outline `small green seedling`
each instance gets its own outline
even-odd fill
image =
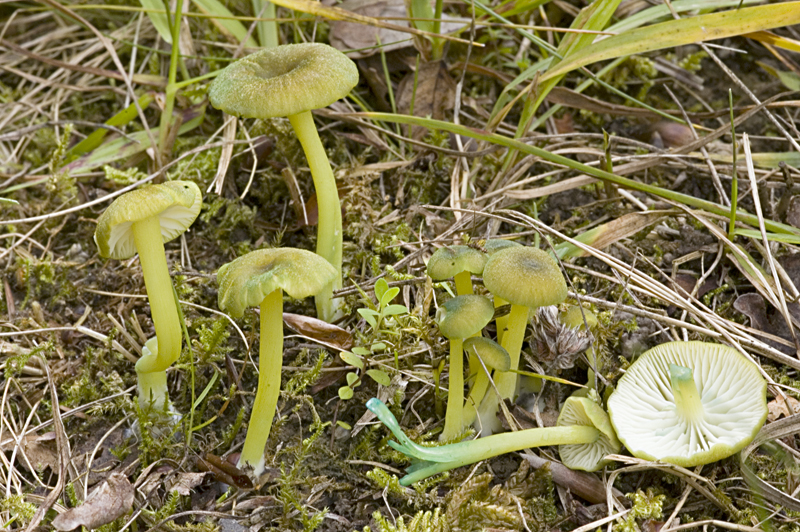
[[[369,296],[359,288],[367,307],[356,310],[370,326],[372,330],[365,343],[370,347],[355,347],[350,351],[341,351],[340,356],[345,363],[357,369],[346,375],[347,385],[340,387],[338,391],[339,397],[343,400],[347,400],[353,397],[354,389],[361,384],[364,373],[380,385],[387,386],[392,382],[390,377],[384,370],[370,368],[370,361],[373,356],[387,350],[387,343],[378,339],[384,335],[399,335],[399,333],[388,328],[384,328],[389,322],[388,318],[408,314],[408,307],[398,304],[391,304],[392,300],[399,294],[399,288],[390,288],[386,280],[382,278],[374,284],[374,291],[378,304],[374,304]]]

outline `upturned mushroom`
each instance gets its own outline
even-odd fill
[[[626,371],[608,400],[609,415],[619,438],[634,456],[648,460],[657,460],[687,467],[709,463],[733,455],[752,441],[767,418],[766,390],[767,384],[756,366],[731,347],[703,342],[672,342],[659,345],[647,351]]]
[[[561,426],[530,429],[493,435],[472,440],[433,447],[425,447],[415,443],[405,435],[390,410],[378,398],[372,398],[367,403],[367,407],[395,436],[400,442],[389,441],[390,446],[416,461],[406,470],[407,475],[400,479],[401,485],[408,485],[436,474],[503,454],[536,447],[555,445],[592,445],[602,437],[607,437],[606,430],[611,429],[606,417],[604,425],[602,415],[589,416],[577,415],[564,416]],[[569,398],[564,408],[584,408],[583,403],[590,399],[577,399]],[[596,420],[600,421],[600,426],[594,426]]]
[[[165,412],[169,406],[166,371],[180,356],[182,341],[182,334],[177,306],[167,264],[164,244],[180,236],[195,221],[203,203],[200,189],[195,183],[187,181],[172,181],[157,185],[152,185],[131,191],[117,198],[99,218],[94,238],[102,258],[128,259],[138,252],[156,336],[146,342],[142,357],[136,363],[139,403],[142,408]]]
[[[463,417],[464,391],[463,340],[481,331],[493,317],[494,309],[490,300],[482,296],[476,295],[461,295],[446,301],[439,309],[437,313],[437,321],[441,334],[449,339],[450,344],[448,398],[444,429],[439,439],[445,441],[454,439],[463,431],[465,426]]]
[[[302,43],[265,49],[245,57],[231,64],[222,71],[212,83],[209,90],[209,98],[213,106],[235,116],[258,118],[288,117],[306,155],[316,191],[318,208],[318,231],[316,251],[334,267],[337,273],[335,279],[316,296],[317,313],[321,319],[332,321],[338,311],[332,300],[332,291],[342,287],[342,218],[337,186],[326,154],[314,124],[311,110],[325,107],[347,95],[359,81],[357,66],[342,53],[327,45],[319,43]]]
[[[479,409],[484,435],[499,431],[500,425],[495,415],[497,411],[499,400],[512,399],[516,391],[517,375],[514,371],[518,369],[520,354],[530,309],[559,304],[565,300],[567,293],[566,283],[556,261],[545,252],[535,248],[519,246],[506,248],[493,253],[487,262],[483,273],[484,285],[493,295],[511,303],[511,309],[506,330],[502,334],[501,345],[508,351],[511,361],[510,371],[496,374],[495,381],[500,397],[495,394],[487,394]]]
[[[317,294],[326,287],[336,275],[335,269],[320,256],[305,250],[289,248],[256,250],[222,266],[217,273],[217,280],[219,285],[218,306],[238,319],[247,307],[260,307],[260,338],[258,387],[242,452],[238,464],[240,468],[250,467],[254,478],[258,478],[263,472],[265,462],[264,453],[274,416],[280,391],[283,342],[283,326],[282,311],[284,290],[291,298],[300,299]]]

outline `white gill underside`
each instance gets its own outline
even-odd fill
[[[764,412],[764,399],[752,384],[745,384],[745,374],[756,369],[743,364],[719,363],[719,358],[708,353],[698,356],[672,356],[670,361],[656,355],[652,360],[654,366],[664,366],[661,371],[650,370],[633,372],[635,365],[626,376],[629,380],[635,377],[637,386],[620,386],[609,404],[618,433],[632,452],[641,451],[656,458],[690,456],[696,453],[707,451],[718,445],[730,447],[753,435]],[[676,408],[667,368],[669,361],[692,369],[695,382],[703,407],[703,413],[691,419]]]
[[[196,213],[190,209],[179,205],[174,205],[162,212],[159,217],[162,239],[163,242],[169,242],[187,230],[196,217]],[[133,222],[125,222],[116,225],[112,229],[109,238],[109,249],[116,249],[121,250],[115,255],[122,256],[132,256],[135,252],[135,247],[132,229]]]

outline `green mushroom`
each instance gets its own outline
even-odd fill
[[[161,184],[148,186],[134,190],[118,197],[99,218],[94,238],[102,258],[128,259],[138,252],[156,336],[145,343],[142,356],[136,364],[139,404],[144,410],[165,411],[169,408],[166,371],[179,357],[182,344],[182,332],[172,284],[167,265],[164,244],[178,237],[194,222],[202,206],[202,197],[199,187],[191,181],[172,181]]]
[[[264,452],[274,416],[280,391],[283,342],[283,326],[282,311],[284,290],[291,298],[300,299],[319,293],[336,275],[335,269],[320,256],[305,250],[289,248],[255,250],[222,266],[217,273],[219,287],[218,306],[238,319],[247,307],[260,307],[260,338],[258,387],[244,445],[239,462],[239,468],[250,467],[254,478],[258,478],[263,472],[265,463]]]
[[[753,440],[765,422],[768,412],[766,401],[767,384],[756,365],[729,346],[692,341],[665,343],[648,350],[628,368],[608,400],[609,415],[620,440],[634,456],[648,460],[657,460],[687,467],[705,464],[733,455]]]
[[[511,361],[508,353],[502,346],[490,339],[483,337],[478,336],[469,338],[463,342],[463,348],[468,356],[470,368],[475,368],[474,374],[475,378],[464,407],[463,420],[464,428],[476,421],[477,409],[486,393],[489,385],[489,371],[495,370],[499,372],[504,372],[510,369]],[[484,363],[479,363],[478,358]]]
[[[592,446],[604,438],[610,439],[614,436],[607,416],[599,406],[587,399],[569,398],[562,409],[559,426],[524,430],[493,435],[472,440],[433,447],[425,447],[415,443],[405,435],[391,411],[377,398],[372,398],[367,402],[367,406],[400,442],[389,441],[390,446],[410,457],[414,461],[404,477],[400,479],[400,484],[406,486],[439,473],[504,454],[528,448],[556,445]],[[582,411],[574,414],[563,415],[563,409]],[[585,453],[598,456],[601,451]],[[585,410],[590,410],[592,415],[585,415]],[[607,448],[602,445],[599,449]]]
[[[500,430],[500,424],[496,417],[499,400],[512,399],[516,391],[518,365],[529,311],[540,307],[559,304],[566,299],[567,291],[566,283],[557,263],[552,257],[543,251],[535,248],[519,246],[502,249],[490,256],[483,271],[484,285],[493,295],[511,303],[511,309],[506,330],[502,334],[501,345],[508,351],[511,361],[510,371],[496,374],[495,381],[500,397],[495,394],[487,394],[479,409],[484,436]]]
[[[476,295],[462,295],[451,299],[444,303],[437,312],[437,321],[441,334],[449,339],[450,344],[448,398],[444,428],[439,440],[445,441],[452,440],[462,433],[465,427],[463,412],[464,398],[463,355],[463,340],[481,331],[492,318],[494,314],[494,309],[490,300],[482,296]]]
[[[336,183],[326,154],[314,124],[311,110],[325,107],[347,95],[357,85],[359,77],[356,64],[336,49],[322,43],[305,43],[280,46],[262,50],[238,60],[222,70],[209,88],[209,98],[213,106],[235,116],[258,118],[288,117],[306,155],[316,191],[318,207],[318,231],[316,251],[336,269],[337,275],[316,298],[318,316],[326,322],[337,318],[338,310],[332,299],[332,291],[342,287],[342,244],[343,240],[341,210]]]
[[[456,286],[456,294],[461,295],[469,295],[474,293],[471,280],[471,274],[481,275],[487,260],[487,256],[478,250],[465,245],[456,245],[437,249],[430,258],[427,264],[427,274],[432,280],[437,281],[453,278]]]

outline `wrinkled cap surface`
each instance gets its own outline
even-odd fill
[[[466,339],[463,344],[463,350],[468,355],[473,355],[477,354],[488,368],[503,371],[508,371],[511,366],[510,357],[507,350],[494,341],[485,337],[477,336]]]
[[[217,273],[217,281],[219,286],[218,299],[218,307],[237,318],[242,316],[246,308],[259,306],[266,296],[278,289],[283,289],[291,298],[300,299],[317,294],[336,277],[336,269],[323,258],[309,251],[292,248],[278,248],[253,251],[222,266]]]
[[[488,298],[478,295],[461,295],[447,301],[439,308],[436,318],[441,334],[449,339],[461,339],[469,337],[483,329],[494,316],[494,308],[492,303]]]
[[[212,83],[209,90],[209,99],[214,107],[232,115],[250,118],[266,118],[290,116],[301,112],[325,107],[347,95],[358,82],[359,76],[355,63],[335,48],[321,43],[303,43],[285,45],[262,50],[238,60],[225,68]]]
[[[610,454],[616,454],[621,448],[621,444],[612,426],[608,415],[599,404],[590,398],[571,396],[565,401],[557,421],[557,426],[591,426],[597,429],[600,434],[595,442],[587,444],[581,444],[559,445],[559,452],[562,462],[571,469],[576,469],[588,471],[596,471],[610,462],[603,458]]]
[[[754,364],[728,346],[699,342],[671,342],[654,347],[643,354],[627,371],[608,400],[609,413],[619,438],[633,455],[647,460],[658,460],[686,467],[709,463],[736,453],[753,439],[764,423],[767,415],[766,394],[766,382]],[[703,409],[700,417],[685,414],[676,407],[670,376],[670,364],[691,370]]]
[[[483,277],[486,288],[493,294],[511,303],[531,307],[539,307],[559,304],[566,299],[567,289],[564,278],[556,261],[545,252],[535,248],[520,246],[515,246],[500,250],[491,255],[484,268]]]
[[[435,251],[429,260],[427,266],[427,274],[433,280],[437,281],[451,278],[460,273],[466,271],[478,275],[482,274],[485,265],[487,260],[487,256],[481,252],[468,246],[462,245],[453,246],[440,248]]]
[[[136,252],[132,229],[133,223],[155,216],[159,217],[163,242],[168,242],[181,235],[194,221],[198,215],[202,206],[202,196],[199,188],[195,183],[188,181],[172,181],[161,184],[148,186],[131,191],[117,198],[99,218],[94,238],[102,258],[125,259],[132,257]]]

